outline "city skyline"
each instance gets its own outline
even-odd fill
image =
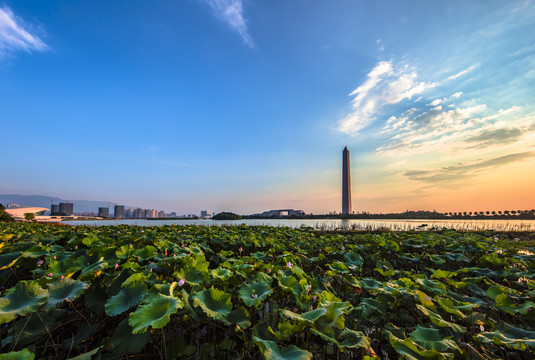
[[[354,153],[350,165],[355,175],[351,189],[354,212],[401,212],[407,210],[468,211],[533,208],[535,196],[531,186],[535,178],[535,85],[535,1],[435,2],[283,1],[201,0],[150,3],[119,1],[89,4],[52,1],[9,0],[0,2],[0,99],[3,154],[0,158],[0,194],[43,194],[67,199],[112,200],[117,203],[187,214],[209,208],[214,213],[225,211],[248,214],[271,209],[302,209],[307,213],[327,213],[340,210],[342,165],[338,153],[345,145]]]

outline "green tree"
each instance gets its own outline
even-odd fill
[[[14,219],[9,213],[5,212],[5,209],[3,205],[1,203],[0,205],[0,222],[13,222],[14,220]]]
[[[33,213],[24,213],[24,216],[25,220],[30,221],[34,221],[35,219],[35,214]]]

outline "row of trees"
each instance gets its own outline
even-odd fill
[[[535,208],[530,210],[516,210],[494,211],[456,212],[446,212],[445,215],[452,218],[502,218],[515,219],[513,218],[522,219],[531,219],[535,218]]]

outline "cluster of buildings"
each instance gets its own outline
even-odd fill
[[[98,207],[98,213],[91,212],[77,213],[74,212],[74,204],[69,202],[63,202],[58,204],[52,204],[50,216],[71,216],[96,217],[122,219],[136,219],[159,218],[198,218],[198,215],[193,214],[181,215],[177,216],[176,212],[172,212],[167,214],[162,210],[135,208],[127,208],[123,205],[114,205],[112,214],[110,207]],[[200,218],[211,218],[210,211],[202,209]]]
[[[277,217],[298,216],[304,216],[305,214],[306,213],[302,210],[286,209],[281,209],[277,210],[273,210],[265,211],[264,212],[251,215],[251,216],[264,217]]]

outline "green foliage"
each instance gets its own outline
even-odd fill
[[[378,358],[435,359],[491,358],[532,359],[535,352],[535,239],[509,242],[501,240],[494,234],[459,233],[453,231],[375,234],[361,233],[323,233],[304,228],[171,226],[149,227],[125,226],[85,227],[58,226],[27,222],[0,224],[0,318],[1,358],[86,359],[152,358],[303,359],[374,359]]]
[[[212,217],[213,220],[239,220],[243,218],[241,216],[231,212],[222,212],[217,214]]]
[[[0,222],[12,222],[16,221],[14,219],[9,213],[5,212],[5,209],[3,205],[1,203],[0,205]]]

